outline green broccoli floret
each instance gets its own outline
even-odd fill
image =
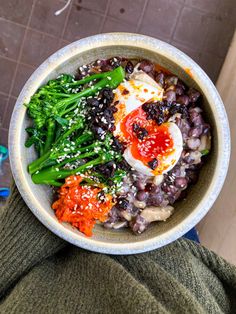
[[[31,139],[27,141],[27,147],[35,143],[36,136],[41,143],[36,145],[40,156],[48,152],[58,137],[58,133],[60,134],[62,127],[69,126],[69,122],[78,114],[75,110],[79,111],[83,110],[83,100],[86,97],[92,96],[99,92],[104,87],[116,88],[123,80],[125,76],[124,71],[122,67],[119,67],[109,72],[100,73],[89,76],[79,81],[75,81],[72,76],[64,74],[55,80],[51,80],[45,85],[40,88],[37,93],[32,96],[29,104],[26,104],[28,115],[34,120],[34,130],[31,135]],[[87,88],[82,89],[83,85],[88,83],[95,83]],[[79,89],[81,89],[79,92],[75,93],[70,92]]]

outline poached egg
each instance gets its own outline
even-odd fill
[[[181,155],[183,147],[183,141],[181,131],[175,123],[171,122],[164,123],[160,126],[153,120],[147,120],[146,114],[142,108],[142,105],[147,102],[152,102],[161,101],[163,97],[163,88],[155,82],[152,78],[142,71],[131,74],[130,80],[122,83],[115,90],[114,104],[118,110],[114,115],[115,121],[115,128],[114,135],[127,145],[123,155],[128,164],[136,170],[148,176],[157,176],[166,173],[172,169],[178,161]]]

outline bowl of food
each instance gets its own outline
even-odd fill
[[[143,35],[124,33],[109,33],[85,38],[66,46],[51,56],[32,74],[18,97],[11,120],[9,142],[11,168],[19,191],[32,212],[50,230],[62,238],[80,247],[93,251],[111,254],[129,254],[145,252],[165,245],[180,237],[198,223],[211,207],[221,190],[227,171],[230,152],[230,136],[228,122],[224,107],[215,87],[203,70],[190,58],[179,50],[164,42]]]

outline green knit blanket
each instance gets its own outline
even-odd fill
[[[148,253],[128,256],[112,256],[93,253],[70,245],[53,234],[38,221],[29,210],[19,194],[15,186],[13,186],[12,193],[5,207],[0,209],[0,292],[1,296],[0,313],[113,313],[143,313],[236,313],[236,268],[209,250],[193,242],[182,239],[160,249]]]

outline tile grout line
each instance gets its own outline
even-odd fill
[[[185,7],[185,0],[184,2],[181,9],[180,10],[178,16],[176,20],[176,23],[174,25],[172,34],[171,34],[169,42],[171,43],[174,38],[176,31],[176,26],[177,26],[180,19],[182,13]]]
[[[99,29],[99,33],[101,33],[104,27],[106,20],[106,19],[108,15],[109,9],[111,2],[111,0],[108,0],[107,3],[104,15],[103,14],[103,19]]]
[[[57,37],[58,39],[58,36],[52,35],[49,33],[45,31],[41,31],[35,28],[26,25],[29,25],[27,24],[23,24],[10,20],[5,17],[0,17],[0,20],[4,21],[17,26],[24,28],[28,27],[29,30],[32,30],[37,32],[40,33],[46,34],[53,37]],[[82,7],[80,8],[86,11],[88,11],[95,15],[97,15],[103,17],[104,17],[105,13],[101,12],[103,11],[92,10]],[[72,8],[73,4],[73,3],[71,3],[70,5]],[[70,6],[67,11],[67,12],[70,11]],[[108,0],[109,2],[111,1],[109,0]]]
[[[24,45],[27,33],[28,27],[31,21],[32,16],[35,5],[37,0],[34,0],[32,4],[31,10],[30,12],[28,21],[25,28],[25,32],[23,37],[22,42],[19,53],[18,57],[16,61],[16,67],[13,76],[11,84],[8,95],[8,99],[6,103],[6,107],[3,114],[3,121],[4,119],[7,111],[10,98],[15,82],[16,77],[20,62],[21,57],[23,52]]]
[[[208,14],[212,12],[210,12],[205,10],[197,7],[192,6],[186,3],[186,0],[183,1],[183,6],[190,9],[193,9],[201,13]],[[0,17],[0,20],[2,20],[13,24],[24,28],[26,27],[26,25],[10,20],[5,17]],[[86,8],[82,7],[81,7],[82,9],[87,10],[96,15],[98,15],[102,17],[105,17],[105,13],[100,12],[102,11],[90,10]],[[56,37],[57,39],[57,36],[53,35],[49,34],[51,33],[41,31],[35,28],[29,27],[27,28],[30,30],[32,30],[41,34],[46,34],[52,37]],[[120,21],[118,18],[114,17],[114,18],[116,21]],[[222,19],[228,20],[226,17]],[[144,0],[148,2],[150,0]],[[232,21],[230,20],[229,22],[231,23]],[[72,3],[71,6],[73,5]],[[111,0],[107,0],[109,1]],[[145,7],[145,4],[144,5]],[[70,11],[70,8],[69,9]]]
[[[20,63],[18,64],[24,65],[33,69],[35,69],[35,66],[32,65],[24,62],[18,61],[20,62],[16,61],[19,59],[17,58],[18,59],[13,59],[13,58],[1,55],[0,54],[0,59],[2,59],[16,63]]]
[[[141,26],[145,12],[148,4],[149,0],[145,0],[145,3],[144,3],[142,11],[136,27],[135,32],[138,32]]]
[[[6,93],[2,91],[0,91],[0,95],[6,96],[8,98],[9,97],[9,93]],[[11,95],[10,97],[12,97],[17,98],[17,97]]]
[[[5,22],[8,22],[12,24],[23,28],[29,30],[33,31],[39,34],[45,35],[45,34],[49,36],[49,37],[58,38],[58,36],[52,35],[50,33],[39,30],[35,28],[33,28],[27,25],[23,25],[9,20],[2,18]]]

